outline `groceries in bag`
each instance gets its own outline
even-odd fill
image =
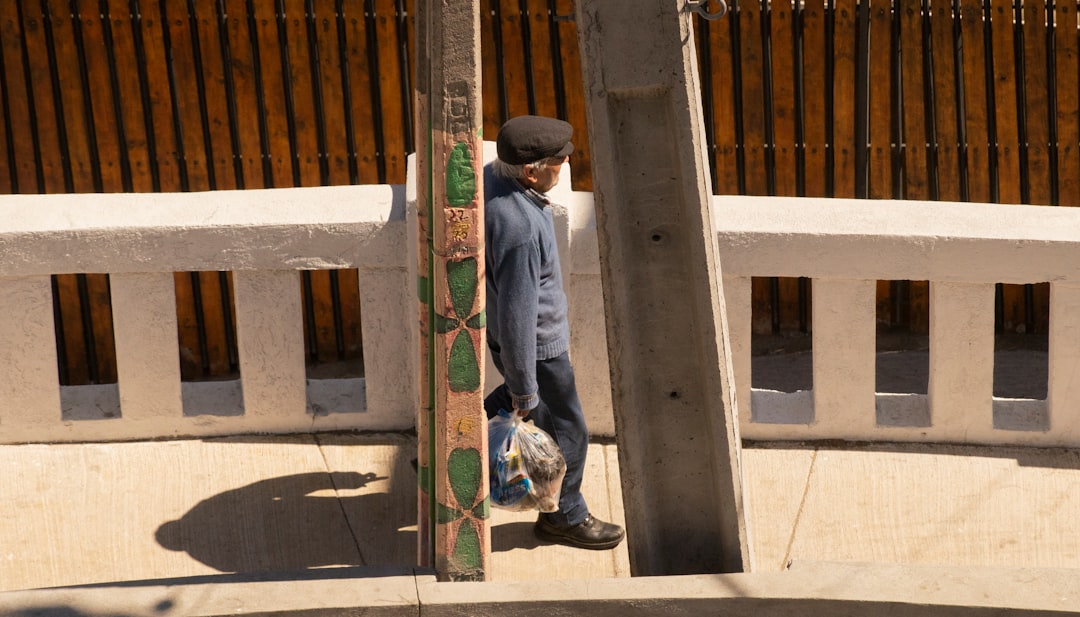
[[[543,512],[557,512],[563,478],[566,472],[565,460],[558,446],[549,434],[517,415],[500,409],[499,414],[488,423],[489,437],[490,493],[493,506],[516,511],[539,510]]]

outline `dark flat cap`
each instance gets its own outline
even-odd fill
[[[497,138],[497,151],[499,159],[509,164],[518,165],[532,163],[550,157],[566,156],[573,152],[574,146],[570,141],[574,128],[568,123],[558,119],[540,116],[525,115],[510,119],[500,128]]]

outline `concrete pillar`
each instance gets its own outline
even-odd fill
[[[932,428],[931,435],[944,442],[964,442],[981,438],[992,439],[993,418],[994,308],[994,283],[961,283],[930,281],[930,359],[928,389]]]
[[[636,576],[742,571],[751,567],[744,513],[736,405],[719,264],[709,210],[711,192],[699,98],[691,16],[684,0],[646,0],[630,4],[620,0],[596,0],[577,4],[577,20],[585,84],[613,396],[632,573]]]
[[[1061,283],[1050,283],[1049,343],[1048,356],[1048,390],[1047,399],[1049,419],[1049,430],[1057,436],[1057,441],[1061,443],[1080,443],[1080,414],[1075,413],[1080,406],[1080,351],[1075,343],[1080,337],[1080,312],[1074,309],[1080,305],[1080,287]]]
[[[873,434],[877,424],[875,410],[876,372],[876,313],[875,280],[814,279],[812,283],[814,306],[812,313],[812,329],[814,340],[812,367],[813,375],[813,408],[815,429],[833,437],[840,436],[850,437]]]
[[[170,273],[115,273],[109,276],[112,305],[121,414],[124,419],[175,419],[183,416],[183,406],[177,330],[177,319],[174,275]]]
[[[0,277],[0,345],[0,430],[7,436],[20,429],[30,430],[34,427],[56,425],[62,418],[59,382],[51,279],[47,274],[21,277]]]
[[[483,213],[479,1],[465,2],[417,2],[417,128],[419,256],[418,263],[422,341],[422,393],[418,430],[420,449],[418,464],[421,480],[419,539],[422,564],[433,563],[441,580],[486,580],[490,551],[486,418],[483,411],[485,321]]]
[[[232,274],[235,300],[237,349],[245,415],[272,423],[306,416],[306,371],[304,357],[303,319],[299,272],[295,270],[265,271],[237,270]]]

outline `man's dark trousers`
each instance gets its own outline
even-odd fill
[[[561,491],[558,512],[543,514],[548,523],[562,527],[577,525],[585,520],[589,512],[583,496],[580,491],[588,445],[588,431],[576,387],[573,369],[567,352],[555,358],[537,361],[536,374],[540,403],[529,414],[535,425],[551,435],[559,446],[566,461],[567,469]],[[508,389],[504,383],[491,392],[485,399],[484,406],[489,419],[493,418],[500,409],[512,410],[512,400]],[[503,367],[499,354],[492,349],[492,358],[497,369],[502,373]]]

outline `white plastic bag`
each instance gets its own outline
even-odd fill
[[[565,459],[552,437],[531,422],[524,421],[521,417],[501,409],[499,414],[488,423],[489,439],[490,491],[492,505],[515,511],[539,510],[543,512],[557,512],[563,478],[566,472]]]

